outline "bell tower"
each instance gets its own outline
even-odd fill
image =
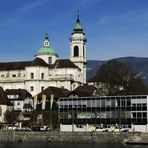
[[[87,39],[85,37],[85,32],[84,34],[83,30],[79,17],[79,13],[78,11],[77,18],[77,19],[73,29],[73,32],[71,33],[70,44],[70,60],[81,69],[81,73],[79,77],[80,77],[80,82],[85,84],[86,82],[86,65],[87,61],[86,56],[86,45]]]

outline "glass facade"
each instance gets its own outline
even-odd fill
[[[148,96],[104,96],[100,97],[82,97],[64,98],[60,98],[59,101],[59,122],[62,124],[82,124],[109,125],[116,124],[124,126],[125,125],[137,124],[138,125],[143,125],[147,124],[147,100]]]

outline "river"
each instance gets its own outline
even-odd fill
[[[103,144],[105,143],[101,144],[67,144],[63,143],[65,144],[57,143],[18,143],[16,144],[10,143],[8,144],[0,144],[0,148],[148,148],[148,146],[144,145],[130,145],[114,144]]]

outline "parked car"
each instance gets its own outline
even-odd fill
[[[34,126],[32,127],[32,131],[48,131],[49,129],[49,127],[45,125],[43,126]]]
[[[16,130],[17,127],[13,126],[9,126],[8,129],[9,130]]]
[[[48,131],[49,130],[48,126],[41,126],[40,129],[40,131]]]

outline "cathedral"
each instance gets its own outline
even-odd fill
[[[51,47],[49,39],[47,33],[45,36],[43,42],[43,47],[39,49],[35,55],[34,59],[31,61],[8,62],[1,62],[0,65],[0,85],[4,90],[9,89],[25,89],[33,95],[33,96],[41,92],[48,87],[51,86],[68,89],[70,91],[74,90],[77,87],[81,85],[86,84],[86,61],[87,63],[86,54],[86,42],[87,42],[83,28],[80,22],[79,16],[78,14],[70,39],[70,59],[59,59],[58,55],[55,50]]]

